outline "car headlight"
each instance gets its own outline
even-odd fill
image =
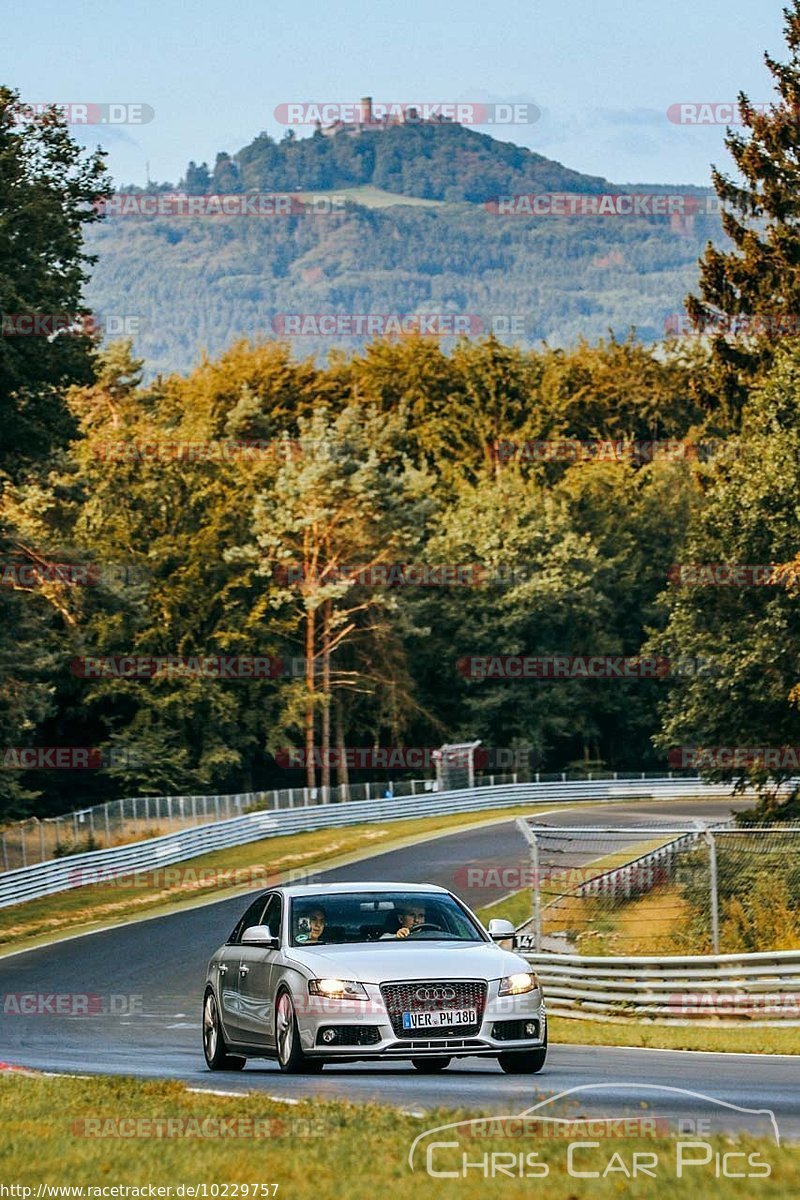
[[[533,990],[538,987],[538,981],[535,974],[528,972],[519,972],[500,979],[499,995],[516,995],[525,993]]]
[[[355,998],[368,999],[368,994],[362,984],[354,981],[331,978],[311,979],[308,984],[309,994],[335,999],[346,999]]]

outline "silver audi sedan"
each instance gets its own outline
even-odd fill
[[[514,929],[508,921],[492,920],[487,931],[466,905],[450,892],[436,885],[365,883],[278,887],[257,896],[208,965],[203,1004],[203,1045],[210,1070],[239,1070],[249,1057],[276,1058],[282,1072],[309,1073],[321,1070],[325,1063],[380,1059],[408,1059],[421,1072],[439,1072],[455,1057],[493,1056],[508,1073],[538,1073],[546,1063],[547,1043],[545,1004],[539,984],[526,961],[512,951]]]

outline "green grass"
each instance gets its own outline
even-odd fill
[[[485,925],[490,920],[494,918],[506,919],[512,922],[516,928],[532,916],[532,893],[530,888],[524,888],[475,911],[479,918]]]
[[[615,867],[621,866],[665,844],[670,839],[660,838],[633,844],[623,850],[600,856],[584,866],[574,868],[576,879],[575,887]],[[493,918],[500,918],[512,921],[517,927],[532,917],[532,892],[528,886],[476,911],[478,916],[484,923]],[[544,905],[549,901],[547,888],[543,887],[542,892]],[[571,868],[565,868],[567,875],[567,890],[569,886],[568,874]]]
[[[458,814],[349,826],[269,838],[237,847],[202,855],[156,872],[142,873],[125,886],[121,881],[89,885],[0,909],[0,948],[21,948],[25,945],[122,922],[269,886],[293,871],[313,872],[351,857],[359,857],[424,839],[428,835],[570,807],[566,805],[543,804],[511,809],[500,808],[468,814]]]
[[[741,1028],[644,1024],[634,1021],[617,1023],[548,1016],[549,1035],[553,1042],[586,1045],[622,1046],[736,1053],[771,1054],[800,1054],[800,1027],[770,1028],[765,1026],[751,1027],[743,1020]]]
[[[800,1188],[800,1147],[749,1135],[734,1138],[718,1134],[705,1138],[716,1152],[743,1151],[770,1165],[768,1178],[717,1180],[713,1153],[708,1166],[691,1169],[691,1178],[676,1179],[677,1142],[670,1137],[599,1140],[596,1149],[581,1148],[578,1169],[603,1171],[614,1153],[631,1165],[634,1150],[657,1155],[657,1177],[627,1181],[619,1170],[586,1183],[568,1175],[565,1138],[495,1136],[480,1138],[448,1131],[434,1140],[458,1141],[457,1150],[437,1151],[433,1168],[461,1167],[463,1151],[468,1162],[482,1162],[491,1152],[514,1156],[535,1153],[540,1174],[547,1165],[547,1178],[484,1177],[482,1169],[468,1169],[465,1178],[432,1178],[426,1174],[424,1153],[417,1155],[414,1173],[407,1162],[411,1144],[419,1134],[451,1121],[479,1115],[436,1110],[413,1116],[376,1103],[360,1105],[318,1099],[287,1105],[258,1092],[233,1097],[191,1092],[183,1084],[114,1078],[71,1079],[33,1075],[0,1077],[0,1116],[3,1131],[2,1182],[36,1188],[38,1184],[86,1187],[208,1185],[260,1184],[277,1186],[258,1193],[282,1200],[346,1200],[363,1195],[391,1195],[392,1200],[414,1200],[429,1196],[451,1200],[482,1200],[487,1196],[566,1200],[589,1195],[605,1200],[624,1194],[651,1200],[682,1196],[764,1198],[795,1196]],[[509,1110],[509,1115],[523,1110],[541,1098],[532,1087]],[[154,1118],[173,1121],[160,1127],[172,1136],[152,1136]],[[211,1082],[224,1089],[224,1075]],[[191,1130],[195,1136],[174,1136]],[[745,1160],[735,1159],[736,1170]]]

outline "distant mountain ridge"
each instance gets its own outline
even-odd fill
[[[281,217],[155,215],[110,219],[89,230],[89,249],[100,256],[86,298],[102,314],[122,314],[133,318],[136,350],[147,359],[150,372],[188,369],[204,351],[216,356],[238,336],[274,338],[290,328],[308,328],[309,322],[286,321],[287,314],[331,314],[346,319],[353,314],[449,314],[465,317],[469,328],[486,331],[499,318],[498,334],[511,342],[569,345],[582,336],[592,341],[612,331],[624,337],[633,326],[645,342],[660,339],[697,280],[697,260],[707,240],[722,241],[718,215],[701,215],[677,222],[665,216],[504,215],[493,202],[499,197],[545,192],[590,194],[627,192],[710,194],[710,189],[639,184],[627,187],[569,169],[538,154],[452,123],[417,123],[380,130],[275,140],[262,133],[235,155],[219,154],[212,170],[191,162],[179,187],[192,195],[249,192],[343,194],[344,205]],[[332,336],[296,338],[297,355],[323,354],[335,344],[356,348],[364,339]]]

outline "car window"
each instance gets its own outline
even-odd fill
[[[229,943],[236,943],[240,942],[244,930],[251,927],[262,923],[261,916],[264,910],[266,902],[268,898],[262,894],[254,901],[250,905],[233,930],[228,940]]]
[[[273,893],[268,899],[260,923],[269,926],[271,932],[274,937],[280,938],[282,907],[282,899],[279,894]]]
[[[428,940],[484,941],[485,937],[466,910],[452,897],[446,894],[404,893],[398,892],[376,893],[353,893],[307,895],[291,899],[290,939],[292,945],[309,948],[316,944],[323,945],[396,940],[400,943]]]

